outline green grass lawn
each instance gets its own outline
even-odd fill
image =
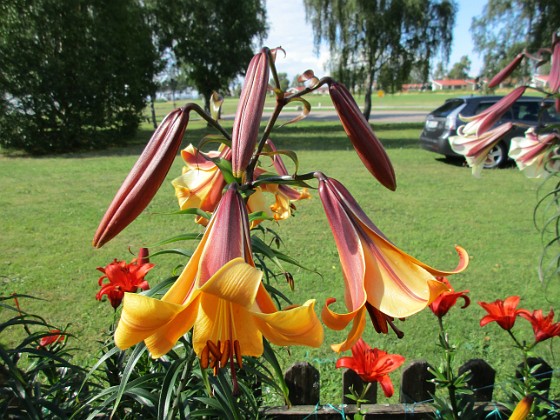
[[[470,253],[472,261],[467,271],[450,279],[457,290],[469,289],[473,304],[465,310],[454,308],[445,320],[453,342],[458,344],[457,361],[461,363],[471,358],[484,358],[498,370],[497,384],[504,383],[520,359],[513,351],[509,338],[494,323],[480,329],[478,322],[485,312],[475,303],[520,294],[523,308],[548,310],[558,299],[560,288],[557,279],[546,289],[538,282],[536,268],[541,249],[540,237],[533,224],[532,217],[539,182],[526,179],[515,167],[484,172],[482,179],[473,179],[468,168],[441,160],[435,155],[417,148],[421,124],[379,125],[376,130],[394,164],[398,186],[396,192],[387,191],[368,174],[338,123],[303,123],[284,127],[274,132],[272,137],[278,147],[297,150],[302,171],[320,170],[344,183],[377,226],[399,247],[422,261],[440,269],[452,269],[458,261],[453,245],[460,244]],[[22,301],[23,309],[41,315],[55,325],[70,325],[80,357],[90,361],[97,356],[98,342],[114,317],[109,303],[96,301],[98,266],[104,266],[115,258],[131,260],[130,252],[183,232],[200,231],[189,216],[164,215],[177,207],[170,181],[181,174],[182,162],[177,158],[164,184],[146,211],[116,238],[101,249],[92,249],[91,240],[98,224],[113,196],[135,161],[151,131],[144,126],[134,146],[97,153],[38,158],[0,157],[0,256],[0,294],[21,293],[41,297],[44,301]],[[278,225],[270,224],[284,239],[284,251],[321,274],[290,267],[295,280],[295,292],[291,292],[281,277],[276,286],[297,304],[315,296],[318,312],[328,296],[342,301],[343,287],[337,252],[318,196],[312,191],[312,198],[298,204],[295,217]],[[405,339],[376,335],[369,326],[364,337],[372,346],[403,355],[409,360],[425,358],[435,365],[439,364],[436,319],[428,310],[398,324],[405,333]],[[343,339],[343,333],[327,331],[325,343],[320,349],[291,348],[278,350],[285,364],[305,360],[319,367],[322,377],[322,403],[340,402],[340,373],[334,370],[336,356],[328,345]],[[187,263],[178,256],[161,256],[152,259],[157,267],[147,276],[152,285],[167,277],[172,270]],[[189,127],[185,143],[198,141],[207,130],[203,124],[194,121]],[[550,346],[544,342],[539,351],[551,364],[558,362],[558,339]],[[520,319],[519,324],[527,339],[533,337],[528,324]],[[16,336],[0,337],[2,343],[14,341]],[[560,395],[555,384],[555,398]]]

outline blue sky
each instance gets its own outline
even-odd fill
[[[270,48],[281,46],[287,51],[285,59],[281,53],[277,59],[278,72],[287,72],[290,80],[297,74],[310,68],[319,76],[326,75],[325,65],[329,57],[328,49],[324,46],[317,56],[314,51],[312,30],[310,25],[306,23],[303,0],[266,0],[268,14],[269,34],[264,44]],[[481,58],[473,50],[473,44],[469,30],[472,18],[481,14],[487,0],[458,0],[459,8],[454,31],[454,39],[450,61],[450,65],[458,61],[463,55],[467,55],[471,60],[471,75],[477,75],[481,67]]]

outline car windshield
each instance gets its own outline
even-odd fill
[[[431,113],[435,117],[447,117],[452,111],[456,109],[463,104],[464,104],[464,100],[460,99],[454,99],[446,101],[442,106],[441,106]]]

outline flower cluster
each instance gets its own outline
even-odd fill
[[[469,117],[460,117],[468,124],[458,127],[457,135],[449,139],[452,149],[457,153],[464,156],[471,167],[474,176],[480,176],[484,164],[492,157],[491,150],[517,125],[527,128],[520,123],[507,123],[498,125],[501,118],[524,93],[530,88],[535,89],[544,95],[542,103],[543,110],[549,105],[544,99],[554,97],[556,112],[560,114],[560,33],[554,33],[550,48],[540,50],[537,55],[532,55],[526,52],[520,54],[488,83],[488,88],[494,88],[502,82],[526,59],[530,59],[542,64],[546,59],[542,56],[548,53],[551,66],[547,88],[543,89],[523,85],[518,87],[491,107],[476,115]],[[539,127],[531,127],[526,130],[524,137],[514,137],[511,141],[509,157],[515,161],[519,169],[531,178],[545,178],[552,174],[560,171],[559,147],[560,143],[560,136],[556,127],[543,117],[541,112]]]
[[[459,264],[452,270],[435,269],[400,250],[369,218],[344,186],[321,172],[297,173],[298,162],[294,152],[278,150],[270,138],[276,119],[285,105],[293,101],[302,103],[305,111],[294,122],[304,117],[311,108],[303,96],[326,84],[342,125],[356,152],[366,168],[381,184],[391,190],[396,190],[396,176],[386,152],[346,87],[331,78],[317,79],[311,71],[305,72],[306,90],[290,95],[275,88],[277,107],[261,135],[260,127],[270,74],[276,77],[275,52],[265,48],[253,57],[248,68],[231,135],[213,118],[192,103],[170,113],[156,131],[111,203],[96,232],[93,243],[98,248],[122,231],[148,204],[165,178],[178,151],[192,110],[198,113],[220,133],[211,139],[222,143],[217,150],[203,151],[206,140],[200,145],[188,145],[181,153],[185,166],[181,175],[172,181],[181,210],[196,213],[196,222],[206,227],[203,236],[178,278],[161,298],[133,293],[148,286],[141,280],[151,266],[126,264],[116,261],[102,270],[110,282],[99,292],[98,297],[107,294],[114,307],[124,302],[114,341],[123,350],[143,341],[154,359],[162,357],[173,349],[179,339],[192,330],[192,345],[202,368],[212,368],[216,374],[223,367],[230,366],[235,387],[235,366],[241,367],[244,356],[260,356],[263,352],[263,338],[278,346],[299,345],[318,347],[323,343],[323,328],[315,311],[315,299],[279,309],[262,281],[263,271],[254,261],[251,230],[265,220],[281,221],[289,218],[295,210],[295,202],[309,197],[309,182],[317,182],[319,195],[337,246],[343,273],[345,314],[332,310],[333,298],[327,299],[320,316],[328,328],[339,330],[349,327],[345,340],[331,347],[338,352],[352,350],[353,358],[341,358],[336,366],[355,368],[366,381],[379,381],[387,396],[393,392],[388,374],[403,363],[405,358],[368,347],[362,340],[368,314],[377,332],[388,333],[389,326],[402,338],[393,320],[408,317],[424,309],[451,289],[441,277],[461,272],[467,267],[469,258],[465,250],[458,246]],[[294,161],[296,170],[290,174],[281,156],[287,156]]]
[[[503,329],[510,332],[514,326],[517,317],[521,317],[529,321],[533,329],[535,341],[531,348],[538,343],[556,336],[560,336],[560,322],[554,323],[554,311],[552,308],[546,317],[541,310],[530,311],[526,309],[516,309],[520,301],[520,296],[511,296],[503,300],[499,299],[491,303],[479,302],[479,305],[489,313],[481,319],[480,325],[484,326],[491,322],[495,322]]]

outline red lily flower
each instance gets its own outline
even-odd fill
[[[470,298],[466,294],[470,291],[466,290],[459,292],[455,292],[455,291],[449,282],[447,278],[443,277],[439,279],[446,284],[450,291],[444,292],[437,297],[429,306],[433,313],[439,318],[441,318],[446,315],[450,308],[456,304],[459,298],[463,298],[464,303],[461,309],[467,308],[470,304]]]
[[[125,292],[136,292],[139,288],[143,290],[149,290],[148,282],[144,279],[145,275],[154,267],[154,264],[141,262],[146,258],[141,252],[139,260],[134,258],[129,265],[124,261],[118,261],[116,259],[105,267],[98,267],[97,269],[105,274],[99,278],[98,282],[101,288],[96,295],[96,300],[101,300],[104,294],[107,296],[113,308],[117,309],[120,305]],[[107,278],[110,282],[103,285],[103,280]]]
[[[364,382],[379,382],[386,396],[390,397],[394,394],[394,389],[390,378],[388,374],[394,371],[404,363],[405,359],[403,356],[396,354],[389,354],[377,348],[371,348],[361,338],[351,347],[352,357],[342,357],[337,360],[336,364],[336,368],[344,367],[352,370],[357,373]]]
[[[65,340],[65,336],[60,330],[56,329],[53,329],[49,331],[49,335],[42,337],[39,343],[38,349],[43,348],[50,346],[50,345],[58,342],[62,342]]]
[[[530,312],[524,309],[516,309],[517,305],[519,304],[520,298],[519,296],[511,296],[503,300],[499,299],[492,303],[478,302],[480,306],[486,310],[489,313],[481,319],[480,324],[481,327],[491,322],[497,322],[501,328],[508,331],[512,329],[514,325],[516,317],[519,315],[530,316]]]
[[[394,191],[396,188],[396,178],[392,164],[381,143],[376,136],[350,93],[344,85],[332,81],[329,85],[329,93],[345,131],[352,143],[358,155],[369,172],[383,185],[387,188]]]
[[[554,312],[552,308],[546,317],[543,314],[542,310],[537,310],[530,314],[522,313],[519,315],[531,322],[535,336],[535,340],[537,343],[546,340],[555,336],[560,336],[560,322],[554,323]]]

